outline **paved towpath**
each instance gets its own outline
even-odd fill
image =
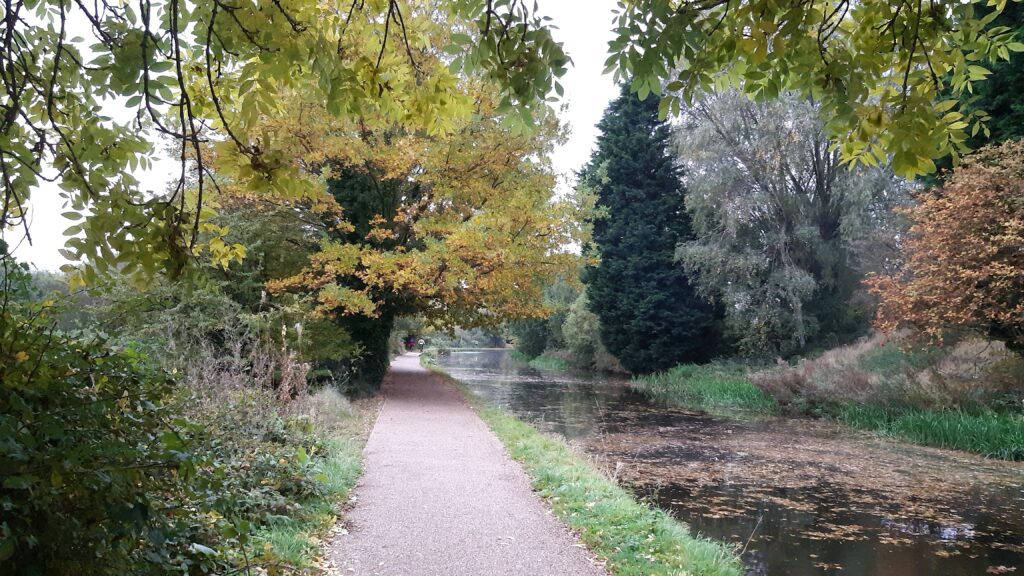
[[[365,471],[355,492],[357,504],[346,516],[347,534],[340,535],[331,543],[330,556],[339,573],[378,576],[543,575],[605,575],[604,571],[534,493],[522,468],[507,456],[500,442],[466,403],[459,392],[419,365],[418,355],[406,354],[392,362],[389,381],[384,385],[385,402],[365,449]]]

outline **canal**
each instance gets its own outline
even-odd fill
[[[631,389],[625,381],[586,374],[540,371],[511,358],[506,350],[455,351],[438,359],[443,368],[487,402],[506,409],[543,430],[563,437],[636,495],[664,509],[703,535],[733,543],[741,552],[749,576],[797,576],[831,574],[850,576],[974,576],[988,574],[1024,574],[1024,465],[889,441],[820,421],[784,419],[733,420],[656,405]]]

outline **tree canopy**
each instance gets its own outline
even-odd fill
[[[413,131],[443,135],[473,112],[470,100],[452,89],[460,75],[483,78],[499,87],[499,110],[525,125],[537,118],[549,94],[562,94],[558,80],[570,62],[545,21],[524,0],[451,0],[438,5],[420,0],[358,0],[324,3],[296,0],[201,1],[145,0],[139,3],[16,0],[0,8],[0,78],[3,90],[0,130],[1,226],[23,225],[28,198],[45,181],[60,187],[71,221],[66,256],[87,261],[80,272],[87,281],[111,269],[147,277],[161,270],[176,272],[200,249],[222,264],[243,257],[243,247],[222,240],[199,243],[202,233],[216,236],[220,229],[201,226],[212,214],[203,208],[211,190],[230,182],[211,171],[212,160],[232,161],[253,191],[290,197],[310,182],[283,158],[262,118],[277,115],[295,93],[321,101],[332,118],[365,121],[372,118]],[[1005,1],[927,3],[823,1],[815,2],[630,0],[621,4],[608,63],[643,96],[667,88],[660,111],[667,114],[709,87],[735,86],[756,97],[771,98],[790,89],[819,101],[846,161],[874,163],[891,159],[897,173],[916,174],[933,169],[932,159],[962,152],[970,135],[985,131],[986,109],[959,102],[987,77],[997,62],[1024,48],[1001,17]],[[139,181],[139,172],[152,166],[166,140],[181,165],[168,190],[147,190]]]
[[[3,187],[0,227],[24,224],[26,204],[34,188],[46,180],[59,185],[71,220],[66,256],[88,259],[82,275],[89,280],[112,267],[149,276],[160,270],[179,271],[198,247],[206,197],[225,180],[210,169],[214,153],[222,168],[231,159],[252,190],[286,196],[297,194],[309,181],[283,158],[263,119],[277,114],[295,93],[321,101],[330,117],[350,120],[371,117],[415,131],[442,135],[471,113],[471,100],[453,88],[460,70],[490,79],[500,87],[501,104],[507,109],[516,106],[528,120],[565,70],[568,60],[539,18],[521,1],[458,0],[437,8],[421,0],[357,0],[328,3],[294,0],[199,1],[145,0],[139,3],[16,0],[0,8],[0,78],[3,92],[0,119],[0,175]],[[169,191],[143,189],[136,175],[161,153],[156,142],[170,141],[181,168]],[[223,263],[240,257],[242,248],[221,242],[206,243],[205,249]],[[438,44],[438,30],[444,30],[448,44]]]
[[[388,364],[387,343],[395,317],[417,314],[436,327],[494,326],[510,319],[539,316],[547,311],[542,292],[555,278],[574,276],[578,257],[567,250],[570,244],[587,242],[586,228],[578,224],[587,208],[571,199],[553,199],[555,176],[547,155],[561,139],[562,131],[551,112],[537,111],[535,128],[509,127],[499,93],[490,82],[466,80],[451,87],[454,96],[471,102],[472,113],[441,134],[418,131],[365,114],[358,121],[335,118],[318,99],[294,95],[279,116],[263,118],[261,129],[273,134],[283,170],[294,170],[310,183],[292,197],[255,193],[250,179],[262,177],[233,162],[235,157],[216,157],[211,165],[215,175],[227,175],[231,183],[220,188],[225,201],[275,204],[296,212],[307,243],[313,243],[306,263],[290,273],[268,279],[268,289],[275,295],[295,294],[309,304],[319,317],[330,317],[360,342],[363,361],[372,363],[366,388],[373,388]]]
[[[988,147],[968,157],[941,186],[920,195],[916,206],[906,211],[912,223],[906,245],[906,269],[902,273],[872,278],[873,289],[882,297],[876,321],[880,328],[890,330],[901,327],[913,327],[936,339],[958,331],[971,330],[1005,342],[1010,349],[1024,351],[1024,196],[1021,183],[1024,179],[1024,143],[1012,141],[998,146]]]
[[[555,276],[572,274],[577,257],[564,249],[570,244],[586,240],[576,222],[580,215],[575,202],[552,199],[555,177],[546,155],[562,136],[553,115],[542,116],[536,130],[512,131],[503,125],[498,96],[485,84],[470,82],[452,89],[471,96],[475,113],[444,136],[404,130],[401,126],[373,130],[359,122],[333,121],[320,104],[295,101],[291,113],[273,124],[279,147],[311,176],[329,181],[328,189],[316,188],[303,201],[325,235],[319,250],[300,273],[271,284],[272,291],[309,290],[321,313],[374,315],[383,301],[403,301],[406,313],[419,313],[440,325],[493,325],[507,318],[536,315],[542,311],[542,289]]]
[[[1006,5],[1006,0],[941,0],[932,2],[823,0],[803,1],[747,0],[628,0],[620,3],[608,64],[642,96],[664,93],[660,111],[677,113],[703,91],[732,87],[758,99],[771,99],[788,90],[820,102],[828,133],[836,139],[845,161],[873,165],[890,160],[896,173],[908,176],[932,172],[935,159],[963,153],[968,136],[985,130],[986,111],[962,105],[957,98],[974,92],[976,84],[990,77],[992,66],[1024,48],[1008,26],[992,25]]]

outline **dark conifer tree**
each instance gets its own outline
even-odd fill
[[[593,237],[601,258],[600,264],[587,270],[585,277],[591,309],[599,318],[601,339],[606,348],[631,372],[644,373],[662,370],[680,363],[706,360],[714,353],[718,339],[713,327],[715,316],[711,305],[697,295],[682,267],[673,261],[677,243],[691,239],[690,221],[685,209],[681,169],[668,154],[669,126],[658,119],[658,100],[652,97],[642,102],[624,86],[619,98],[612,102],[598,125],[601,131],[597,149],[581,174],[581,182],[597,191],[598,205],[607,211],[607,216],[595,220]]]

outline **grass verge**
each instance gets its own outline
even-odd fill
[[[815,401],[806,403],[812,410],[799,412],[807,415],[828,417],[853,428],[879,433],[891,438],[922,445],[966,451],[989,457],[1010,460],[1024,460],[1024,414],[991,410],[933,409],[879,405],[867,402],[857,403],[840,397],[825,403],[815,397]],[[743,367],[724,364],[682,365],[663,373],[637,377],[632,386],[654,400],[724,416],[771,415],[780,411],[776,400],[750,381]],[[787,405],[790,411],[805,398],[798,396]]]
[[[511,357],[515,360],[540,370],[555,371],[567,371],[571,369],[571,365],[566,359],[555,356],[544,354],[531,358],[517,350],[512,350]]]
[[[504,444],[512,457],[521,463],[532,480],[533,486],[550,504],[557,517],[580,534],[581,539],[595,555],[605,561],[610,572],[618,576],[664,575],[739,576],[742,572],[741,564],[731,548],[722,543],[692,535],[686,527],[661,510],[639,502],[628,492],[597,471],[582,457],[576,454],[562,441],[542,434],[534,428],[502,411],[485,405],[464,386],[428,363],[427,367],[441,374],[462,391],[478,413]]]
[[[847,425],[860,429],[878,432],[890,437],[925,445],[973,452],[989,457],[1010,460],[1024,460],[1024,415],[989,411],[974,413],[958,410],[927,410],[911,408],[896,410],[867,405],[843,405],[838,410],[837,419]]]
[[[328,430],[320,430],[322,453],[310,456],[316,471],[317,489],[313,494],[295,504],[288,513],[274,517],[272,521],[258,529],[253,538],[254,548],[265,550],[295,573],[315,573],[322,560],[323,539],[338,520],[339,513],[362,472],[362,451],[378,407],[377,402],[365,401],[351,406],[347,411],[335,416]]]
[[[745,368],[739,365],[721,364],[694,365],[687,364],[675,367],[665,372],[635,377],[632,384],[634,388],[652,399],[674,405],[720,414],[738,411],[760,415],[774,414],[777,407],[775,400],[752,384],[745,374]]]

